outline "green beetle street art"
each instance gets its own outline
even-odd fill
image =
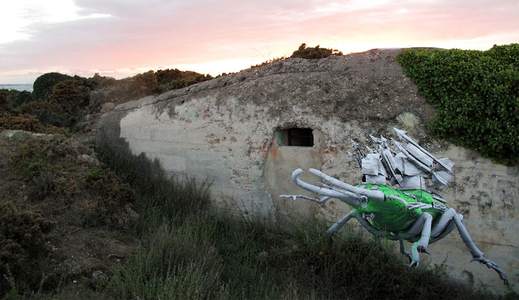
[[[399,241],[401,253],[410,259],[410,267],[417,267],[420,262],[420,253],[427,253],[428,245],[442,239],[456,228],[474,260],[496,271],[505,284],[508,284],[506,273],[494,262],[486,257],[474,242],[463,222],[463,216],[447,206],[446,201],[437,194],[426,189],[426,180],[431,180],[434,186],[447,186],[453,177],[453,162],[448,159],[438,159],[422,147],[402,130],[394,128],[400,142],[392,139],[392,143],[383,137],[371,137],[377,149],[366,148],[368,153],[365,153],[357,143],[353,142],[354,156],[362,170],[363,183],[355,186],[343,182],[316,169],[309,169],[310,173],[320,178],[322,183],[317,185],[306,182],[299,177],[305,172],[301,169],[293,170],[292,181],[298,186],[319,196],[314,198],[303,195],[281,195],[282,198],[313,201],[323,205],[330,199],[334,198],[351,205],[353,209],[341,218],[328,229],[327,234],[331,236],[343,227],[348,221],[355,219],[372,234],[378,237]],[[410,254],[405,248],[405,241],[412,243]]]

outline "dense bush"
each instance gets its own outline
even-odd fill
[[[406,50],[399,55],[398,60],[403,67],[407,75],[417,84],[419,91],[436,109],[436,115],[430,126],[432,132],[455,143],[477,150],[484,155],[505,163],[511,163],[515,164],[519,162],[519,43],[503,46],[495,46],[487,51],[427,49],[412,49]]]
[[[0,138],[0,173],[4,177],[0,185],[0,300],[5,293],[7,288],[11,288],[12,299],[27,299],[14,297],[16,293],[28,295],[37,292],[45,292],[52,291],[74,279],[90,278],[92,270],[104,270],[115,262],[107,256],[113,253],[128,254],[132,249],[123,250],[132,244],[124,232],[129,231],[137,217],[132,205],[134,198],[133,192],[128,185],[122,183],[114,173],[100,165],[90,150],[75,140],[59,135],[36,135],[19,131],[8,138]],[[64,299],[83,299],[83,297],[70,297]],[[118,247],[111,248],[114,243]]]
[[[195,72],[189,71],[181,71],[177,69],[166,69],[164,70],[159,70],[154,73],[156,77],[158,82],[160,91],[163,92],[168,90],[177,89],[208,80],[213,78],[209,75],[206,75]]]
[[[68,75],[55,72],[46,73],[38,77],[35,81],[33,85],[33,97],[36,99],[43,100],[47,99],[50,94],[51,94],[53,89],[56,84],[62,81],[68,80],[74,78]]]
[[[151,71],[141,73],[129,78],[121,80],[121,83],[128,83],[127,93],[134,98],[164,92],[169,90],[182,88],[196,83],[211,79],[211,75],[205,75],[190,71],[181,71],[177,69],[164,69],[166,70]]]
[[[42,282],[41,273],[34,271],[40,269],[42,260],[45,259],[49,250],[46,244],[46,237],[52,228],[54,224],[39,213],[29,210],[25,208],[21,209],[9,200],[0,199],[0,298],[6,294],[8,288],[14,288],[21,290],[37,286]]]
[[[0,112],[6,111],[8,108],[8,93],[9,91],[4,89],[0,89]]]
[[[44,124],[37,118],[35,116],[27,114],[4,114],[0,113],[0,130],[8,129],[9,130],[22,130],[43,133],[65,133],[65,130],[63,128],[59,128],[52,125]]]
[[[107,87],[114,85],[117,81],[115,78],[104,76],[99,75],[101,74],[95,73],[92,77],[87,79],[88,83],[89,81],[89,86],[95,89]]]
[[[8,111],[14,110],[21,105],[31,102],[33,100],[31,92],[23,91],[10,90],[4,89],[0,89],[0,112],[4,111]]]
[[[89,103],[90,95],[90,88],[84,84],[84,81],[73,79],[69,80],[65,80],[56,84],[53,88],[52,92],[49,96],[49,101],[56,104],[61,107],[64,111],[70,115],[76,115],[81,109],[86,107]]]
[[[56,103],[47,101],[34,101],[27,104],[20,106],[19,112],[23,114],[31,115],[37,118],[41,123],[59,127],[68,127],[74,124],[75,119]]]
[[[71,76],[55,72],[43,74],[34,81],[32,96],[29,92],[19,92],[14,96],[0,90],[0,110],[15,109],[26,114],[34,114],[42,123],[65,127],[74,127],[85,115],[98,113],[105,102],[120,103],[150,95],[185,87],[200,82],[211,79],[211,76],[189,71],[181,71],[177,69],[165,69],[167,70],[150,71],[127,78],[119,80],[113,78],[101,76],[96,73],[91,79],[78,76]]]
[[[317,59],[325,58],[330,56],[333,55],[343,55],[343,53],[335,49],[322,48],[318,45],[314,47],[309,47],[304,43],[303,43],[299,46],[298,50],[294,51],[293,54],[289,57],[294,58]]]
[[[62,81],[54,85],[51,93],[47,96],[46,100],[33,101],[20,106],[16,110],[21,113],[35,116],[40,122],[54,126],[61,127],[73,127],[83,116],[89,104],[91,88],[86,80],[76,78]]]

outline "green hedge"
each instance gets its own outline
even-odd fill
[[[398,56],[398,60],[407,75],[417,84],[419,91],[436,109],[436,115],[434,119],[429,125],[430,130],[439,137],[445,138],[457,144],[471,148],[486,156],[507,164],[519,164],[519,43],[502,46],[495,46],[488,51],[429,49],[411,49],[405,50]]]
[[[46,100],[52,92],[54,86],[58,83],[67,80],[74,78],[68,75],[55,72],[49,72],[51,73],[46,73],[38,77],[33,84],[33,90],[32,94],[35,99],[42,100]]]

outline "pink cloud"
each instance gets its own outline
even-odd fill
[[[519,42],[519,2],[512,0],[497,1],[481,0],[447,1],[411,0],[385,1],[325,1],[267,0],[263,1],[209,0],[182,1],[150,0],[109,1],[103,0],[82,0],[76,2],[84,15],[101,14],[110,15],[110,18],[96,18],[56,24],[38,24],[37,28],[31,28],[32,37],[26,40],[0,45],[0,82],[9,82],[12,74],[21,70],[40,70],[79,71],[86,74],[98,70],[105,70],[112,74],[117,74],[117,70],[136,70],[162,67],[191,66],[199,71],[226,72],[247,67],[249,63],[263,61],[273,57],[290,54],[301,42],[318,43],[324,46],[338,48],[344,52],[366,50],[371,47],[422,46],[444,46],[466,48],[489,48],[495,43]],[[27,74],[25,81],[34,80],[35,74]]]

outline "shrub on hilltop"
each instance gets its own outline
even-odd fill
[[[89,83],[89,84],[92,88],[97,89],[107,87],[114,85],[117,81],[115,78],[105,76],[101,76],[99,73],[95,73],[92,77],[87,79]]]
[[[138,74],[132,77],[113,81],[103,81],[107,84],[101,86],[92,93],[90,108],[91,111],[99,111],[102,104],[107,102],[120,103],[141,98],[146,96],[160,93],[175,89],[183,88],[193,84],[212,79],[211,75],[206,75],[190,71],[181,71],[177,69],[164,69],[166,70],[150,71]]]
[[[336,49],[334,49],[322,48],[318,45],[314,47],[307,47],[306,43],[302,43],[297,50],[292,53],[291,58],[319,59],[324,58],[334,55],[338,56],[343,55],[343,53]]]
[[[54,86],[58,83],[62,81],[68,80],[74,78],[68,75],[55,72],[50,73],[46,73],[38,77],[35,81],[33,85],[33,97],[36,99],[44,100],[48,98],[48,96],[52,93]]]
[[[155,72],[159,86],[159,89],[162,91],[181,88],[207,80],[212,79],[212,76],[206,75],[191,71],[181,71],[177,69],[167,69],[163,70],[159,70]]]

